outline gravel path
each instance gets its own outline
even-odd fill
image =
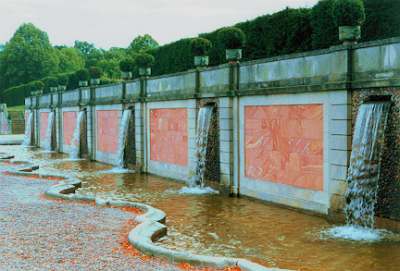
[[[132,218],[133,214],[111,208],[103,208],[71,202],[60,202],[43,199],[42,193],[51,183],[38,180],[29,180],[13,177],[0,175],[0,270],[130,270],[180,270],[175,266],[153,258],[142,256],[133,250],[129,252],[129,246],[126,242],[126,235],[129,229],[133,227]]]

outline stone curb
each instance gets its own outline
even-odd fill
[[[129,232],[128,239],[131,244],[140,251],[148,255],[155,256],[162,256],[172,261],[185,262],[201,266],[210,266],[220,268],[232,266],[238,266],[244,271],[290,271],[286,269],[272,268],[268,268],[261,265],[242,258],[235,258],[199,255],[183,251],[177,251],[157,245],[154,242],[167,234],[167,228],[164,224],[166,219],[166,215],[163,211],[142,203],[137,203],[120,200],[105,199],[89,195],[79,195],[74,193],[81,185],[81,181],[77,179],[67,177],[62,175],[44,174],[39,174],[31,172],[22,172],[17,170],[7,171],[20,176],[38,175],[41,177],[58,177],[65,178],[65,181],[61,181],[57,184],[52,186],[45,191],[46,195],[54,198],[58,198],[66,200],[72,200],[95,201],[96,205],[123,207],[135,207],[145,212],[134,219],[140,223],[134,229]]]

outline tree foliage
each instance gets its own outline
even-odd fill
[[[134,56],[139,53],[149,50],[157,48],[159,45],[157,41],[151,36],[148,34],[143,34],[145,35],[140,35],[134,38],[127,49],[129,54],[132,56]]]
[[[77,49],[73,48],[64,47],[57,50],[59,61],[59,72],[63,73],[76,71],[85,67],[85,60],[82,55]]]
[[[0,89],[4,89],[13,86],[26,83],[58,72],[59,59],[58,59],[56,50],[50,44],[47,34],[29,23],[30,24],[24,24],[19,27],[11,39],[6,45],[3,52],[1,53],[0,66]]]

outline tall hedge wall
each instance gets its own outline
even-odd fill
[[[287,8],[274,14],[261,16],[249,21],[242,22],[235,25],[243,30],[248,38],[244,51],[244,60],[250,60],[316,49],[326,48],[330,46],[339,44],[337,27],[332,13],[334,0],[322,0],[312,8],[305,8],[295,9]],[[400,0],[364,0],[366,15],[366,20],[362,28],[362,41],[368,41],[387,38],[396,36],[400,36],[400,16],[398,12],[400,8]],[[189,39],[183,39],[149,51],[156,57],[156,62],[153,68],[153,75],[159,75],[182,71],[193,68],[193,58],[190,52]],[[217,30],[209,33],[200,34],[200,36],[209,39],[214,44],[210,52],[210,65],[217,65],[225,62],[225,55],[224,50],[217,40]]]

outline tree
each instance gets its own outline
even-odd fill
[[[17,85],[22,84],[45,77],[49,75],[54,74],[58,71],[59,60],[56,51],[50,44],[47,33],[37,28],[32,24],[28,23],[20,26],[11,39],[5,46],[4,51],[2,51],[0,62],[0,89],[5,89]]]
[[[158,42],[154,39],[148,34],[146,34],[142,36],[140,35],[133,39],[128,48],[128,52],[131,56],[135,56],[134,55],[148,50],[157,48],[159,46]]]
[[[59,59],[59,72],[63,73],[74,72],[81,69],[85,67],[85,61],[83,57],[79,51],[77,49],[73,48],[64,47],[57,50],[58,55]]]

